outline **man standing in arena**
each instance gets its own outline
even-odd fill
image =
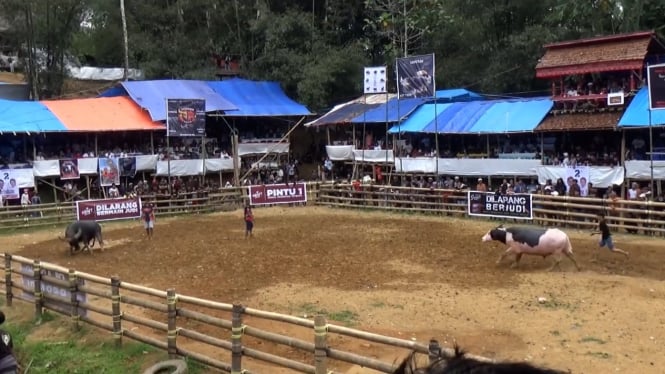
[[[154,207],[153,203],[147,203],[142,209],[142,218],[146,232],[147,238],[152,239],[154,228],[155,217],[154,214]]]
[[[609,228],[603,215],[599,215],[598,220],[599,230],[591,233],[592,236],[596,234],[601,234],[601,239],[599,243],[600,248],[607,247],[611,251],[616,253],[620,253],[627,257],[629,256],[629,253],[615,247],[612,240],[612,236]]]
[[[4,330],[0,330],[0,373],[5,374],[18,374],[18,363],[13,352],[13,342],[10,334]],[[4,313],[0,310],[0,324],[4,323],[5,319]]]
[[[246,226],[245,238],[252,237],[252,233],[254,222],[254,218],[250,204],[244,207],[244,218]]]

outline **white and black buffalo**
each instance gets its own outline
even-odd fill
[[[553,254],[554,259],[554,263],[549,269],[550,271],[559,267],[562,255],[564,255],[570,259],[578,271],[580,269],[574,257],[571,243],[567,234],[559,229],[553,228],[546,229],[538,228],[514,227],[505,228],[500,226],[491,230],[481,238],[483,242],[487,242],[495,240],[508,245],[507,250],[501,255],[497,261],[497,265],[509,254],[515,254],[515,259],[511,267],[517,267],[523,254],[536,255],[541,256],[545,258]]]
[[[94,248],[95,240],[99,243],[101,251],[103,248],[102,229],[98,222],[92,221],[76,221],[67,226],[64,238],[60,237],[60,239],[69,243],[70,247],[70,253],[71,255],[82,250],[89,250],[92,254],[92,246]],[[81,244],[83,244],[83,248],[81,248]]]

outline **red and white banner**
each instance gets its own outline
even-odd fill
[[[123,198],[121,199],[111,199],[93,200],[77,201],[77,219],[84,221],[100,221],[137,218],[141,216],[142,207],[140,198]]]
[[[307,201],[306,183],[296,183],[295,185],[291,184],[257,185],[249,186],[249,195],[250,205],[286,204],[287,203],[301,203]]]

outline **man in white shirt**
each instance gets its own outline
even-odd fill
[[[29,194],[27,189],[24,189],[22,194],[21,195],[20,202],[22,207],[25,208],[31,204],[31,202]]]
[[[113,185],[109,188],[109,197],[112,198],[119,198],[119,191],[116,185],[115,184],[111,184]]]

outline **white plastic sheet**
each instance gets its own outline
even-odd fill
[[[280,154],[289,152],[290,143],[239,143],[238,146],[238,153],[240,156],[252,154],[279,153]]]
[[[341,145],[337,146],[333,145],[327,145],[326,150],[328,157],[331,161],[352,161],[354,156],[354,151],[352,145]]]
[[[233,158],[216,158],[212,159],[205,159],[205,169],[206,173],[210,172],[229,171],[233,171]]]
[[[33,171],[34,177],[45,177],[58,176],[60,175],[59,164],[59,160],[44,160],[40,161],[33,161]]]
[[[391,163],[395,161],[393,151],[391,150],[353,150],[353,154],[356,161],[372,163],[385,163],[386,161]]]
[[[651,179],[651,161],[626,161],[625,164],[626,174],[626,178],[631,179]],[[661,180],[665,179],[665,161],[653,161],[653,176],[655,180]]]
[[[537,176],[536,168],[540,165],[540,160],[520,159],[456,159],[438,158],[438,168],[439,174],[445,175],[468,176]],[[436,172],[437,162],[436,158],[430,157],[421,157],[417,158],[398,158],[395,163],[396,172],[432,173]]]
[[[75,79],[82,80],[107,81],[115,81],[123,79],[124,68],[103,68],[86,66],[78,67],[68,66],[67,69],[70,76]],[[128,78],[134,80],[139,80],[144,79],[144,75],[142,71],[138,69],[128,69]]]
[[[78,160],[79,175],[93,175],[98,174],[98,158],[82,158]],[[61,175],[58,168],[57,176]]]
[[[436,173],[436,159],[432,157],[417,157],[413,158],[395,158],[395,172],[414,173],[428,173],[432,174]]]
[[[203,172],[203,159],[195,159],[193,160],[171,160],[170,164],[171,176],[184,176],[201,175]],[[165,176],[169,175],[168,161],[157,161],[157,167],[156,174],[159,176]]]
[[[604,166],[590,166],[589,171],[590,183],[595,187],[605,188],[615,184],[618,185],[622,184],[624,180],[624,168],[618,166],[614,167]],[[554,184],[558,178],[567,179],[567,168],[560,166],[539,166],[537,170],[538,174],[538,180],[540,184],[545,184],[546,180],[550,178]]]
[[[136,157],[136,171],[154,171],[156,168],[158,157],[157,155],[140,155]]]

